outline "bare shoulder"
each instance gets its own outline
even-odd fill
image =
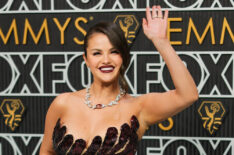
[[[69,97],[70,95],[71,97],[71,93],[63,93],[59,95],[53,100],[53,101],[50,106],[50,108],[61,108],[61,109],[65,107],[66,105],[66,101]]]
[[[71,96],[79,98],[79,99],[84,98],[84,97],[86,94],[86,90],[85,89],[81,89],[81,90],[75,92],[71,92],[70,94]]]
[[[71,92],[68,92],[60,94],[54,99],[54,103],[60,105],[61,105],[65,102],[64,101],[68,100],[66,99],[70,97],[68,96],[71,96]]]
[[[85,92],[83,88],[82,90],[81,90],[74,92],[69,92],[63,93],[57,96],[54,100],[51,105],[52,106],[63,108],[64,108],[70,104],[68,103],[72,103],[70,101],[74,99],[79,100],[79,99],[83,99],[85,94]]]
[[[48,110],[49,116],[51,116],[57,119],[62,117],[68,112],[72,109],[74,109],[74,106],[80,105],[76,103],[78,103],[83,102],[85,93],[84,89],[79,91],[73,92],[69,92],[63,93],[57,96],[53,101],[50,106]]]
[[[131,107],[136,107],[134,108],[137,112],[138,111],[143,107],[141,107],[142,105],[141,104],[141,100],[142,100],[140,96],[133,96],[129,94],[126,94],[124,97],[125,102],[129,104]]]

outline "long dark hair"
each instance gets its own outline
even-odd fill
[[[95,33],[101,33],[107,36],[109,40],[113,46],[115,48],[119,51],[123,60],[123,63],[120,69],[120,77],[119,81],[122,88],[127,92],[128,88],[128,85],[124,76],[126,70],[130,62],[130,50],[126,39],[124,33],[118,25],[114,23],[110,22],[101,22],[91,27],[88,31],[84,39],[84,47],[85,55],[87,58],[87,53],[88,41],[91,36]]]

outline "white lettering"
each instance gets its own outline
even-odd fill
[[[64,0],[67,4],[65,8],[56,8],[57,4],[58,6],[57,1],[53,0],[39,0],[27,1],[21,0],[17,4],[18,6],[14,5],[14,0],[9,0],[0,5],[0,12],[5,14],[10,13],[37,13],[70,12],[109,12],[116,11],[114,12],[129,11],[145,11],[145,6],[160,5],[160,3],[151,1],[150,0],[146,0],[145,3],[139,2],[142,0],[126,0],[124,1],[118,0],[111,2],[104,0],[95,0],[92,4],[88,3],[91,0],[79,0],[74,3],[74,1],[68,0]],[[166,4],[165,8],[169,10],[176,11],[183,11],[214,10],[234,10],[234,0],[225,1],[225,5],[223,5],[224,1],[220,0],[213,0],[213,2],[209,4],[205,4],[205,0],[188,1],[182,0],[178,1],[174,1],[164,0],[164,5]],[[48,2],[49,4],[51,6],[48,6]]]
[[[60,93],[66,91],[75,91],[83,88],[91,83],[92,76],[90,71],[86,66],[82,56],[83,52],[75,52],[62,53],[58,52],[53,53],[41,52],[10,53],[4,52],[0,53],[0,64],[7,70],[3,72],[11,76],[6,79],[5,74],[0,74],[0,78],[5,80],[5,83],[0,83],[0,95],[6,96],[13,95],[24,96],[22,95],[45,96],[56,96]],[[196,82],[200,97],[231,98],[234,96],[234,82],[229,79],[234,79],[234,72],[233,68],[234,60],[234,51],[215,51],[217,52],[204,51],[194,52],[188,51],[178,52],[178,54],[190,72]],[[156,52],[149,52],[145,51],[139,52],[134,51],[130,54],[132,55],[129,67],[126,71],[125,76],[129,85],[130,93],[135,96],[151,92],[164,91],[171,90],[172,82],[167,80],[170,74],[161,56]],[[156,90],[157,86],[163,88],[163,90]],[[142,74],[148,75],[142,77]]]

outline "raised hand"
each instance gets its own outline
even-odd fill
[[[146,18],[143,18],[142,26],[143,28],[144,33],[147,37],[148,38],[153,41],[157,41],[161,39],[167,39],[167,24],[168,14],[168,10],[165,11],[164,16],[163,14],[160,6],[153,6],[152,9],[152,14],[149,7],[146,8]]]

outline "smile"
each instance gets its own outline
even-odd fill
[[[106,73],[112,72],[114,69],[114,67],[112,66],[103,66],[99,68],[101,72]]]

